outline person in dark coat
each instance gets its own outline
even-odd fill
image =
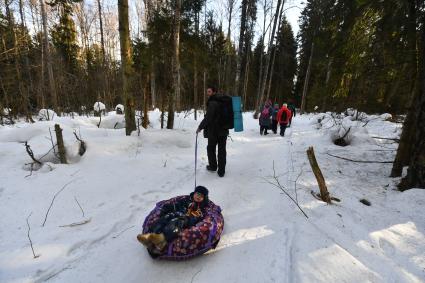
[[[274,106],[272,116],[272,130],[275,135],[277,132],[277,128],[278,122],[277,115],[279,111],[279,104],[276,103]]]
[[[166,245],[177,237],[182,230],[194,226],[204,218],[205,211],[204,210],[208,203],[208,190],[202,186],[197,186],[194,191],[190,194],[190,198],[183,199],[173,204],[166,204],[161,208],[160,217],[156,223],[150,229],[149,233],[137,235],[137,239],[145,246],[159,253],[163,251]]]
[[[266,135],[268,134],[267,130],[271,128],[271,118],[273,113],[273,109],[270,101],[267,101],[261,112],[259,119],[260,131],[260,135]]]
[[[204,137],[208,139],[207,151],[208,159],[209,164],[206,166],[207,170],[212,171],[217,171],[218,175],[222,178],[225,174],[226,158],[226,145],[227,137],[230,131],[219,124],[221,102],[219,100],[219,96],[216,92],[216,89],[213,87],[208,87],[207,92],[208,99],[207,104],[207,111],[196,132],[198,133],[203,130],[204,132]],[[216,149],[218,145],[218,153],[216,157]]]
[[[290,127],[291,126],[292,118],[296,116],[296,112],[294,104],[290,103],[289,102],[287,108],[290,110],[292,115],[291,116],[289,119],[288,126],[286,127]]]

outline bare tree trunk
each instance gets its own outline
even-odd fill
[[[12,49],[14,50],[14,56],[13,60],[16,73],[16,78],[17,80],[20,97],[26,101],[26,96],[22,79],[21,72],[19,64],[20,58],[20,50],[14,26],[15,25],[13,16],[9,6],[10,3],[6,0],[5,3],[6,12],[6,16],[8,21],[9,27],[8,27],[12,34],[13,40],[13,45]],[[23,107],[21,110],[22,104],[18,102],[19,98],[14,99],[16,102],[13,108],[14,113],[17,114],[24,112],[28,118],[28,108]],[[3,44],[6,48],[6,46],[3,40]],[[1,108],[0,111],[4,111]],[[6,53],[6,58],[8,57]]]
[[[268,47],[266,63],[265,67],[264,72],[261,90],[260,91],[260,98],[257,103],[255,111],[254,117],[258,117],[259,109],[260,106],[264,99],[264,94],[266,86],[268,75],[268,73],[270,65],[271,49],[274,43],[276,28],[278,20],[280,14],[281,6],[283,7],[284,3],[284,0],[278,0],[274,17],[274,20],[272,30]]]
[[[161,92],[163,91],[159,91],[161,100],[161,115],[160,119],[161,125],[161,129],[165,128],[164,127],[164,123],[165,107],[165,98],[163,93]]]
[[[267,0],[264,0],[263,7],[264,12],[263,17],[263,29],[261,39],[261,48],[262,48],[260,56],[260,70],[258,78],[257,93],[254,107],[255,107],[254,119],[258,119],[258,111],[255,109],[258,109],[260,104],[261,90],[263,74],[263,70],[264,52],[264,40],[266,33],[266,27],[267,7]]]
[[[197,116],[198,100],[198,81],[197,54],[197,50],[195,50],[194,57],[194,119],[197,120]],[[199,35],[199,14],[198,12],[195,16],[195,32],[197,38]]]
[[[129,82],[132,72],[131,52],[130,45],[129,23],[128,8],[128,0],[118,0],[119,28],[120,39],[121,59],[121,63],[123,86],[123,98],[125,102],[125,109],[126,131],[126,136],[131,135],[132,131],[136,130],[134,107],[133,97],[130,93]]]
[[[181,110],[180,82],[180,62],[179,58],[180,38],[180,16],[182,0],[175,0],[176,7],[175,9],[173,29],[173,37],[174,37],[173,41],[174,49],[172,61],[173,75],[173,89],[174,87],[173,94],[171,91],[169,94],[168,108],[168,112],[167,129],[173,129],[174,123],[174,108],[176,105],[177,111]]]
[[[411,152],[411,156],[407,176],[403,179],[399,186],[400,190],[404,190],[412,188],[425,188],[425,27],[425,17],[422,17],[422,21],[421,42],[417,45],[421,47],[419,58],[420,58],[419,69],[419,87],[417,98],[414,102],[413,106],[409,112],[416,112],[410,116],[414,117],[412,123],[412,128],[414,133],[411,140],[415,146]],[[406,118],[405,125],[407,120]]]
[[[107,65],[105,50],[104,34],[103,23],[103,19],[102,14],[103,16],[100,0],[97,0],[99,17],[100,32],[101,40],[102,63],[102,67],[103,87],[102,85],[103,91],[103,93],[106,97],[106,93],[110,94],[109,93],[109,83],[107,77],[107,68],[106,63]]]
[[[102,62],[104,65],[106,61],[105,49],[104,36],[103,24],[102,13],[102,9],[101,5],[100,0],[97,0],[98,7],[100,31],[101,41]]]
[[[44,83],[43,72],[44,68],[43,64],[44,60],[43,55],[44,51],[43,48],[43,44],[41,44],[41,56],[40,79],[36,81],[38,86],[33,88],[35,89],[36,87],[37,91],[37,106],[40,107],[45,108],[44,99],[44,91],[43,87]],[[34,3],[30,1],[29,5],[31,13],[32,25],[36,33],[39,33],[41,29],[40,22],[39,23],[38,12],[34,13],[34,9],[37,10],[37,2]]]
[[[32,123],[34,122],[30,113],[31,107],[29,99],[30,89],[33,89],[32,76],[31,76],[29,60],[28,55],[28,50],[29,52],[27,37],[25,37],[24,42],[26,51],[24,55],[25,67],[25,76],[27,76],[29,81],[29,85],[25,89],[25,101],[24,106],[26,110],[25,109],[26,112],[27,120]],[[21,26],[22,30],[25,30],[26,28],[25,20],[24,15],[23,4],[22,0],[19,0],[19,9],[21,21]]]
[[[66,164],[67,163],[66,154],[63,138],[62,131],[59,124],[55,124],[56,140],[57,140],[58,152],[60,161],[62,164]]]
[[[411,61],[416,63],[412,74],[416,79],[411,88],[412,97],[410,103],[409,109],[405,120],[403,124],[403,130],[400,139],[399,145],[393,165],[390,177],[397,177],[401,176],[403,167],[409,165],[412,156],[413,146],[413,141],[416,129],[414,125],[415,124],[416,116],[419,111],[415,109],[419,107],[420,91],[420,75],[418,68],[423,66],[417,66],[418,59],[422,60],[418,49],[420,45],[420,39],[416,34],[416,20],[417,16],[416,11],[416,4],[415,0],[408,0],[409,8],[409,24],[407,25],[408,31],[408,50],[412,50],[412,56]],[[414,87],[416,82],[418,88]]]
[[[197,75],[198,71],[197,70],[197,62],[196,57],[195,55],[194,62],[194,119],[197,120],[197,116],[198,98],[198,80]]]
[[[155,62],[152,55],[152,67],[150,76],[150,80],[151,84],[150,83],[151,93],[151,105],[152,109],[154,109],[156,105],[156,84],[155,67]]]
[[[325,87],[328,91],[329,82],[331,74],[331,68],[333,60],[334,59],[330,58],[327,65],[327,70],[325,83]],[[327,102],[329,95],[327,94],[325,94],[324,97],[321,110],[323,112],[325,112],[327,108]]]
[[[277,46],[274,46],[272,53],[273,53],[272,58],[270,69],[270,73],[269,80],[267,88],[266,102],[270,97],[270,94],[272,82],[274,71],[274,67],[277,50]],[[280,30],[281,32],[282,24],[283,9],[282,7],[281,14],[280,12],[278,23],[279,23],[278,32],[278,34]]]
[[[224,81],[225,87],[224,87],[227,94],[231,93],[230,92],[230,81],[231,71],[230,73],[231,67],[231,50],[232,46],[231,39],[231,23],[235,1],[236,0],[227,0],[227,8],[226,6],[228,13],[228,27],[226,39],[226,59],[224,67]]]
[[[306,102],[306,98],[308,89],[309,81],[311,70],[312,60],[314,52],[314,42],[312,42],[311,49],[308,66],[307,69],[305,77],[303,91],[301,105],[300,113],[301,115],[304,114],[305,110]]]
[[[149,78],[148,76],[146,83],[144,84],[143,99],[143,116],[142,125],[145,129],[147,128],[149,124],[148,109],[148,99],[149,101],[148,90],[147,90],[149,83]]]
[[[47,66],[48,74],[48,80],[50,92],[50,97],[52,101],[52,105],[54,110],[56,111],[58,116],[60,116],[60,110],[58,107],[58,102],[55,83],[54,79],[52,63],[51,55],[49,49],[48,31],[47,26],[47,16],[44,3],[44,0],[39,0],[40,4],[42,18],[43,32],[43,40],[44,46],[43,48],[44,52],[45,64],[43,65]]]
[[[249,76],[250,52],[250,48],[252,40],[252,35],[255,22],[251,17],[252,17],[252,8],[254,8],[250,2],[247,12],[249,16],[250,24],[249,26],[248,35],[245,35],[245,55],[243,64],[243,72],[240,73],[243,75],[243,79],[242,92],[241,94],[243,99],[242,100],[244,104],[242,105],[246,105],[247,89],[247,88],[249,81]]]
[[[206,112],[206,71],[204,68],[203,79],[203,105],[204,115]]]
[[[243,53],[243,49],[246,30],[247,8],[248,4],[248,0],[242,0],[241,9],[241,19],[240,28],[239,43],[237,59],[237,63],[235,80],[233,92],[233,95],[238,96],[239,94],[239,90],[240,78],[242,66],[241,67]]]
[[[249,80],[250,60],[250,56],[247,54],[245,70],[244,82],[243,89],[243,97],[242,102],[243,100],[243,107],[246,107],[247,93],[248,84]]]

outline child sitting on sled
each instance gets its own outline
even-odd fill
[[[194,192],[191,193],[189,199],[184,199],[172,204],[167,204],[162,207],[160,217],[150,230],[149,233],[136,235],[139,242],[140,242],[149,249],[158,253],[162,252],[168,243],[175,239],[182,230],[193,226],[203,219],[204,215],[204,209],[208,202],[208,190],[202,186],[197,186]]]

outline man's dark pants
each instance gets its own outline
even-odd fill
[[[272,120],[272,130],[275,135],[277,133],[277,129],[278,121],[276,120]]]
[[[209,136],[208,139],[207,151],[209,163],[210,167],[214,169],[218,168],[218,171],[225,172],[226,160],[226,146],[227,136]],[[218,162],[217,164],[216,150],[217,144],[218,146]]]
[[[287,128],[287,124],[282,124],[284,123],[280,124],[280,136],[284,136],[286,128]]]

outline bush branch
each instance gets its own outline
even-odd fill
[[[67,183],[57,192],[55,194],[48,209],[46,213],[45,218],[42,225],[43,228],[47,220],[48,215],[50,210],[53,205],[55,199],[58,195],[60,193],[71,183],[75,181],[76,180],[71,180],[71,181]]]
[[[30,235],[30,231],[31,227],[30,229],[29,219],[32,214],[32,212],[31,212],[26,219],[26,222],[28,227],[27,236],[29,240],[33,255],[33,257],[34,259],[39,257],[41,255],[36,255],[34,250],[32,241]]]
[[[273,160],[273,175],[272,177],[276,183],[272,182],[265,178],[263,178],[266,182],[281,190],[282,192],[292,200],[304,215],[307,219],[308,217],[307,215],[299,205],[297,201],[285,190],[284,186],[282,186],[279,180],[278,176],[276,176],[275,166]]]

